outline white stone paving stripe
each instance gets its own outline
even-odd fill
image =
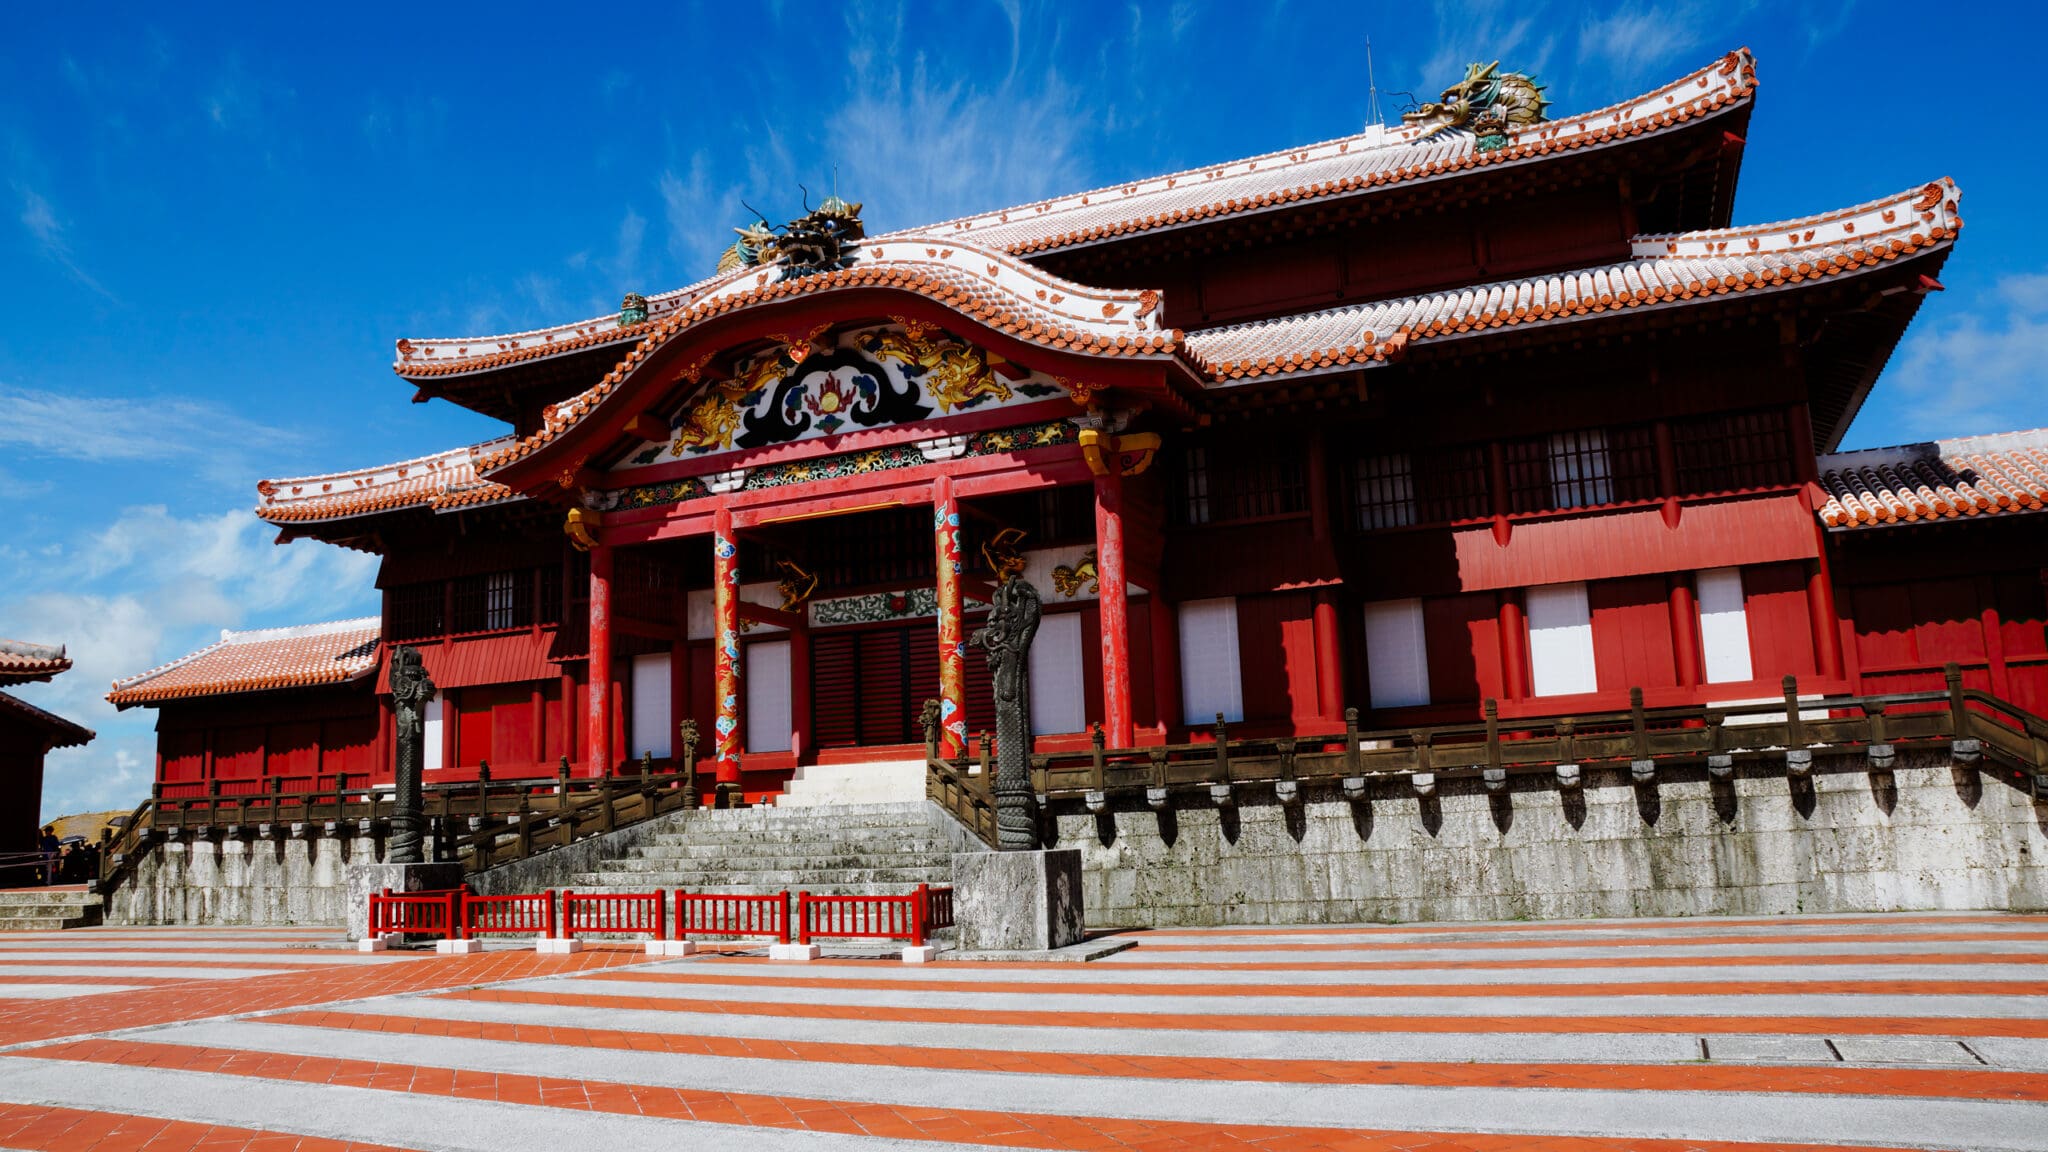
[[[1366,942],[1336,950],[1282,946],[1252,950],[1216,950],[1184,951],[1140,945],[1091,962],[1089,966],[1143,963],[1344,962],[1395,961],[1403,963],[1473,960],[1498,961],[1580,959],[1704,958],[1726,956],[1763,956],[1788,958],[1848,955],[1953,954],[2003,954],[2037,956],[2048,954],[2048,940],[2007,940],[1983,942],[1950,942],[1915,940],[1889,940],[1882,943],[1782,943],[1645,946],[1614,948],[1594,945],[1467,949],[1446,946],[1435,948],[1376,948]]]
[[[936,966],[737,964],[713,960],[651,965],[636,969],[694,975],[716,972],[768,982],[793,979],[871,981],[1055,984],[1088,983],[1157,986],[1193,984],[1239,984],[1251,987],[1302,985],[1359,985],[1363,986],[1539,984],[1552,985],[1690,982],[1968,981],[1991,982],[2048,981],[2048,965],[1794,965],[1627,968],[1561,968],[1537,966],[1507,969],[1315,969],[1293,970],[1209,968],[1104,970],[1091,965],[1065,964],[1043,968],[994,968],[972,962]]]
[[[602,1149],[608,1152],[971,1152],[988,1146],[924,1140],[901,1140],[679,1120],[384,1091],[362,1088],[111,1065],[92,1065],[88,1076],[77,1062],[16,1057],[0,1058],[0,1101],[103,1111],[296,1134],[431,1152],[506,1152],[510,1150]]]
[[[34,984],[0,984],[0,1000],[35,1000],[62,999],[111,993],[144,990],[150,986],[141,985],[97,984],[38,983]]]
[[[2032,1103],[1792,1094],[1473,1088],[1444,1089],[1381,1085],[1286,1084],[1148,1079],[1138,1086],[1127,1078],[1043,1075],[898,1067],[883,1076],[850,1076],[845,1064],[698,1056],[414,1035],[405,1037],[401,1062],[422,1066],[515,1075],[544,1076],[909,1107],[957,1106],[1029,1113],[1198,1123],[1606,1136],[1620,1138],[1853,1143],[1950,1146],[1964,1133],[1976,1148],[2040,1149],[2043,1108]],[[390,1035],[243,1021],[223,1021],[176,1026],[150,1034],[156,1042],[304,1056],[388,1062],[395,1058]]]
[[[232,980],[275,975],[302,970],[290,968],[240,968],[164,966],[139,963],[59,964],[17,965],[0,962],[0,975],[42,977],[87,976],[160,977],[190,980]]]
[[[593,974],[566,983],[547,979],[509,983],[495,987],[554,993],[689,1000],[953,1010],[1013,1010],[1073,1013],[1076,1025],[1086,1025],[1088,1015],[1112,1013],[1214,1015],[1333,1016],[1762,1016],[2048,1018],[2048,997],[1980,995],[1796,995],[1708,994],[1609,996],[1399,996],[1217,996],[1131,995],[1057,992],[997,993],[819,988],[805,986],[685,984],[609,979]]]
[[[257,953],[222,952],[175,952],[158,950],[108,951],[92,950],[42,950],[33,952],[18,952],[0,956],[0,963],[39,960],[79,962],[88,960],[127,963],[142,961],[152,958],[190,963],[198,970],[205,970],[205,964],[235,964],[258,963],[269,965],[307,967],[371,965],[405,962],[416,957],[406,954],[365,954],[336,950],[329,952],[304,951]]]
[[[429,997],[364,1000],[322,1010],[423,1019],[787,1041],[1049,1053],[1342,1061],[1436,1061],[1501,1063],[1682,1062],[1700,1058],[1697,1039],[1677,1034],[1535,1034],[1323,1033],[965,1025],[716,1014],[681,1014],[637,1009],[608,1009],[595,1018],[589,1008]]]

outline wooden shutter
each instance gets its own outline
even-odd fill
[[[792,704],[790,674],[791,643],[787,640],[753,642],[743,647],[745,666],[742,683],[746,698],[745,721],[745,749],[750,752],[788,751],[792,745]]]
[[[858,683],[857,634],[819,632],[813,635],[810,642],[812,685],[812,741],[819,748],[852,746],[859,743],[857,724],[860,703]]]

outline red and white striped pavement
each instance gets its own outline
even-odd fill
[[[749,954],[654,960],[625,945],[548,957],[508,947],[471,957],[295,949],[326,932],[111,929],[0,938],[0,1149],[180,1152],[187,1148],[648,1149],[921,1149],[1602,1150],[1919,1148],[2048,1149],[2048,917],[1927,915],[1483,925],[1246,928],[1136,932],[1137,947],[1094,963],[769,962]]]

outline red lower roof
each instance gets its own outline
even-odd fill
[[[0,692],[0,716],[12,716],[48,733],[51,747],[59,748],[81,746],[93,740],[96,735],[93,731],[54,714],[41,709],[4,692]]]
[[[2048,428],[2029,431],[1950,439],[1921,444],[1838,453],[1819,458],[1820,483],[1829,497],[1818,515],[1829,528],[1845,529],[2039,511],[2048,505]]]
[[[20,683],[47,680],[71,668],[72,664],[62,646],[43,645],[0,638],[0,684]]]
[[[237,632],[224,631],[221,641],[155,669],[114,683],[107,700],[122,708],[171,700],[347,682],[370,675],[378,668],[381,619],[373,616],[313,625]]]

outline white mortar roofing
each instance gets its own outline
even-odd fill
[[[486,442],[400,462],[316,476],[259,481],[257,516],[274,523],[323,521],[423,505],[439,511],[524,498],[509,488],[478,478],[475,460],[516,440],[509,436]]]
[[[1374,126],[1357,135],[889,233],[869,242],[965,242],[1015,255],[1090,243],[1129,233],[1186,226],[1223,216],[1268,211],[1315,199],[1356,195],[1390,184],[1447,178],[1474,169],[1531,163],[1570,151],[1600,148],[1748,104],[1756,88],[1754,56],[1739,48],[1711,64],[1631,100],[1583,114],[1554,119],[1511,134],[1505,147],[1481,154],[1470,134]],[[666,318],[754,271],[750,269],[647,297],[648,320],[622,328],[616,314],[517,333],[398,341],[394,368],[401,377],[418,378],[494,368],[507,363],[625,342],[641,337]]]
[[[1636,258],[1626,263],[1356,305],[1188,334],[1187,351],[1211,380],[1224,384],[1251,377],[1336,371],[1388,361],[1392,350],[1412,341],[1469,336],[1504,327],[1575,320],[1629,307],[1664,307],[1725,293],[1780,289],[1827,276],[1852,273],[1953,242],[1962,224],[1957,185],[1945,178],[1880,200],[1796,220],[1679,234],[1638,236],[1631,244]]]
[[[2037,511],[2048,505],[2048,428],[1831,454],[1817,460],[1820,483],[1829,496],[1818,515],[1833,530]]]
[[[218,642],[136,676],[114,681],[107,699],[120,708],[178,698],[219,695],[350,681],[372,674],[377,667],[381,617],[369,616],[325,623],[245,631],[224,630]]]

